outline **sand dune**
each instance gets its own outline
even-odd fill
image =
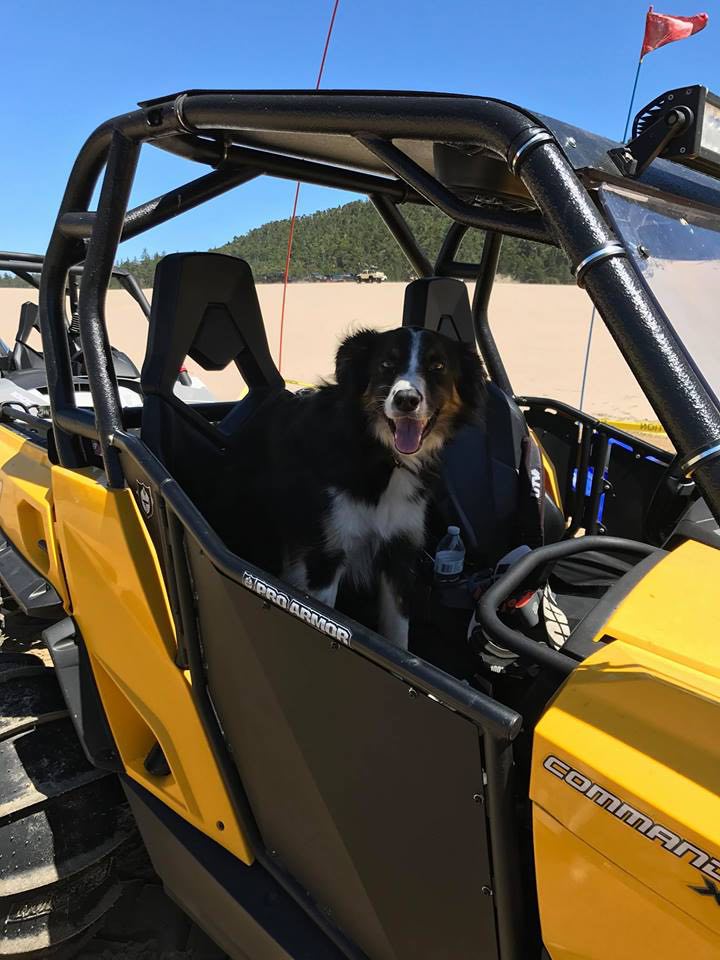
[[[574,286],[516,284],[497,282],[490,306],[491,323],[516,394],[551,397],[577,406],[591,306],[586,294]],[[287,379],[312,382],[332,373],[334,353],[340,337],[361,325],[390,329],[401,321],[404,284],[360,285],[351,283],[305,284],[292,284],[288,289],[281,370]],[[618,419],[657,419],[598,317],[595,326],[585,405],[587,412]],[[140,311],[123,290],[109,291],[107,313],[111,341],[141,365],[144,354],[147,325]],[[258,285],[258,292],[273,356],[279,358],[281,285]],[[0,289],[0,336],[10,344],[14,338],[21,302],[37,298],[32,289]],[[216,373],[198,372],[219,398],[235,398],[243,387],[235,369]],[[190,361],[188,367],[195,373],[198,368]]]

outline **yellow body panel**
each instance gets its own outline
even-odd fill
[[[189,675],[176,666],[174,626],[155,550],[130,490],[108,490],[91,471],[77,472],[53,466],[52,477],[58,539],[65,559],[73,615],[87,647],[107,716],[127,773],[180,815],[249,864],[253,857],[237,820],[194,703]],[[144,769],[144,760],[155,739],[160,743],[172,772],[170,777],[154,777]]]
[[[17,549],[54,587],[67,606],[67,589],[53,528],[53,510],[51,490],[51,466],[44,448],[24,438],[19,433],[0,425],[0,513],[3,531]]]
[[[695,960],[718,960],[719,942],[715,934],[615,865],[541,809],[536,809],[534,820],[535,858],[542,866],[541,908],[544,942],[553,960],[679,960],[686,957]]]
[[[536,727],[530,795],[534,805],[535,854],[543,938],[553,960],[629,960],[691,956],[697,960],[720,959],[720,639],[713,610],[720,574],[720,550],[688,542],[655,565],[622,603],[602,630],[614,641],[601,647],[571,675]]]

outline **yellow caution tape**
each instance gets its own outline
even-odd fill
[[[666,435],[666,431],[660,423],[652,421],[632,421],[616,420],[604,418],[598,418],[602,423],[627,432],[639,432]]]
[[[317,385],[297,380],[290,379],[286,379],[285,381],[287,385],[288,384],[306,388],[313,388]]]

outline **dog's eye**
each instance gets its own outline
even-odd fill
[[[430,371],[441,371],[445,369],[445,363],[441,361],[437,361],[430,364]]]
[[[390,360],[382,360],[380,366],[384,369],[388,370],[393,369],[395,365],[394,361]]]

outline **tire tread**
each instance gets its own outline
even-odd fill
[[[118,866],[137,848],[139,842],[130,810],[117,777],[90,765],[77,737],[52,668],[32,654],[0,651],[0,931],[0,960],[65,960],[73,955],[91,935],[123,892]]]

